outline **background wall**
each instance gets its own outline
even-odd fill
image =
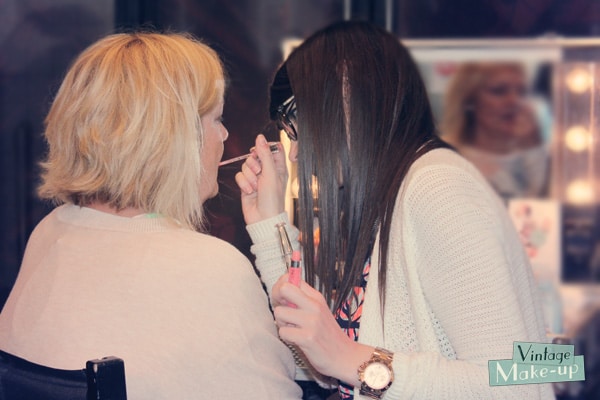
[[[0,4],[0,236],[0,304],[4,304],[5,299],[16,277],[27,238],[37,222],[51,209],[51,205],[40,202],[35,195],[38,172],[37,164],[46,149],[42,138],[43,120],[63,75],[74,56],[99,37],[113,30],[114,4],[109,0],[2,0]]]

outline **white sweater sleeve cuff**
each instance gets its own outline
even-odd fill
[[[284,223],[293,249],[299,249],[298,238],[298,230],[290,224],[287,213],[284,212],[278,215],[253,224],[248,225],[246,228],[252,240],[253,244],[250,249],[252,253],[256,256],[255,264],[260,274],[261,279],[264,283],[270,296],[273,284],[286,272],[285,260],[283,257],[281,245],[277,227],[278,223]]]

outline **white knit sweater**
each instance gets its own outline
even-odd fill
[[[397,199],[391,231],[384,316],[381,320],[378,288],[378,252],[374,252],[365,297],[359,335],[359,342],[395,351],[393,366],[395,379],[383,399],[553,399],[554,395],[550,384],[489,387],[488,360],[511,359],[514,341],[545,342],[544,327],[530,266],[519,239],[502,203],[477,170],[468,162],[448,149],[436,149],[422,156],[409,170]],[[254,243],[252,250],[256,257],[256,264],[268,289],[284,271],[275,224],[281,221],[288,222],[286,213],[247,227]],[[289,234],[297,247],[297,230],[291,227]]]

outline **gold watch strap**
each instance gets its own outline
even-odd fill
[[[373,355],[379,358],[379,359],[387,364],[391,364],[394,355],[395,354],[390,351],[379,347],[376,347],[373,353]]]

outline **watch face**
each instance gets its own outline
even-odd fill
[[[391,372],[388,366],[384,364],[379,362],[375,362],[367,366],[364,371],[364,381],[369,387],[373,389],[378,390],[385,388],[391,381]]]

